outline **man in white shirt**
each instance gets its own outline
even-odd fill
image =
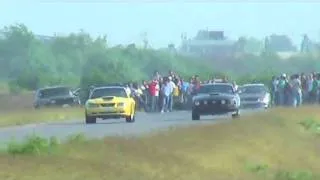
[[[173,109],[173,94],[174,90],[176,87],[175,83],[172,81],[172,77],[170,76],[169,75],[168,80],[169,80],[168,85],[170,88],[170,93],[171,91],[169,98],[169,99],[168,109],[171,113]]]
[[[300,106],[302,102],[302,88],[300,79],[299,75],[294,75],[294,77],[292,81],[292,85],[293,99],[294,100],[293,104],[296,108],[296,106]]]

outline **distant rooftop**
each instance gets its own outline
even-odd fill
[[[215,31],[203,30],[199,30],[195,38],[194,36],[195,41],[196,40],[225,40],[226,38],[224,34],[224,31]]]
[[[230,46],[234,45],[235,41],[229,40],[191,40],[187,42],[188,45],[199,46],[213,46],[211,45],[220,46]]]

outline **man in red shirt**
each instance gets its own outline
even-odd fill
[[[158,105],[159,97],[159,92],[160,90],[159,83],[155,78],[149,85],[149,91],[151,98],[151,112],[156,112],[158,110],[158,106],[156,105]]]

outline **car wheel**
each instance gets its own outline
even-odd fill
[[[86,115],[85,120],[87,125],[88,124],[95,124],[96,122],[96,117],[91,117]]]
[[[200,115],[197,113],[193,111],[192,112],[192,120],[200,120]]]
[[[235,118],[233,119],[238,118],[240,117],[240,111],[238,109],[236,112],[232,114],[232,118]]]
[[[135,115],[134,111],[135,107],[132,107],[131,114],[131,115],[126,117],[126,121],[127,123],[131,123],[135,122],[135,117],[134,113]]]

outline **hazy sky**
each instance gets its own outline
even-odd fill
[[[113,2],[105,0],[77,1],[69,1],[55,0],[48,1],[24,0],[0,0],[0,27],[18,22],[26,24],[29,28],[37,34],[46,35],[51,35],[55,32],[64,34],[77,31],[81,28],[95,36],[101,34],[107,34],[109,41],[113,44],[124,43],[141,42],[141,35],[143,31],[148,32],[148,37],[152,46],[165,46],[169,43],[179,43],[181,32],[185,32],[190,36],[194,36],[197,30],[206,28],[216,30],[224,30],[229,37],[235,38],[241,35],[248,35],[261,38],[272,33],[284,33],[289,35],[293,38],[295,42],[299,42],[303,33],[308,33],[310,37],[315,39],[320,40],[320,3],[314,3],[310,2],[302,3],[272,3],[258,3],[241,1],[241,3],[221,3],[210,1],[203,1],[199,3],[193,3],[180,0],[174,1],[148,1],[144,0],[136,1],[132,0]]]

